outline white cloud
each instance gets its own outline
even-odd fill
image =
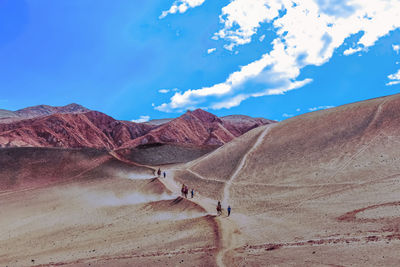
[[[386,85],[388,86],[400,84],[400,80],[396,81],[392,81],[387,83]]]
[[[157,92],[165,94],[166,93],[170,92],[170,89],[161,89]]]
[[[301,110],[302,109],[298,108],[297,107],[296,112],[300,112]]]
[[[329,105],[325,106],[321,106],[313,107],[308,109],[309,111],[313,111],[327,109],[335,107],[336,106],[332,106]]]
[[[238,95],[234,97],[225,101],[217,103],[212,106],[212,109],[218,110],[219,109],[225,108],[227,109],[240,105],[242,101],[250,97],[246,95]]]
[[[388,79],[392,80],[391,81],[385,84],[388,86],[399,84],[400,84],[400,68],[396,73],[388,75]]]
[[[260,36],[259,41],[262,42],[265,38],[265,34],[264,34]]]
[[[353,48],[349,48],[342,53],[347,56],[353,54],[357,52],[362,51],[362,49],[363,48],[359,47],[354,49]]]
[[[400,45],[397,45],[393,44],[392,47],[394,51],[398,54],[399,54],[400,49]]]
[[[169,103],[164,103],[155,108],[164,111],[168,111],[192,107],[205,102],[211,102],[214,108],[231,107],[247,98],[275,94],[282,94],[290,90],[296,84],[295,88],[306,84],[312,80],[296,81],[303,67],[310,65],[319,66],[329,61],[336,49],[342,46],[345,40],[357,34],[361,35],[352,47],[343,52],[348,56],[356,51],[366,50],[380,38],[400,26],[400,1],[396,0],[375,1],[355,0],[350,1],[338,0],[309,0],[233,0],[223,8],[220,18],[223,28],[214,34],[213,39],[223,39],[226,43],[225,48],[231,50],[240,45],[250,43],[260,27],[273,27],[277,36],[271,43],[272,47],[270,51],[261,56],[256,60],[244,66],[229,75],[225,81],[209,86],[198,89],[191,89],[177,93],[171,98]],[[258,84],[258,92],[248,92],[247,83]]]
[[[216,52],[216,48],[211,48],[207,50],[207,53],[210,54],[214,52],[215,50]]]
[[[281,115],[283,116],[281,117],[290,118],[288,117],[292,117],[295,115],[285,113]]]
[[[225,101],[219,102],[212,105],[211,106],[212,109],[220,109],[225,108],[227,109],[240,105],[242,101],[252,97],[258,97],[272,95],[282,95],[287,92],[292,90],[297,89],[311,82],[313,80],[309,79],[304,79],[306,80],[293,82],[292,83],[285,85],[281,87],[267,89],[263,91],[257,93],[247,94],[242,94],[229,98]]]
[[[149,121],[150,117],[151,116],[144,115],[146,116],[140,116],[140,118],[135,120],[132,120],[132,122],[139,123],[141,123]]]
[[[173,14],[178,13],[176,12],[182,13],[186,12],[189,8],[193,8],[199,6],[203,4],[205,0],[176,0],[172,5],[169,10],[163,11],[161,15],[159,17],[160,19],[164,18],[169,14]]]
[[[224,28],[217,32],[214,36],[230,41],[230,43],[225,46],[226,49],[231,50],[236,46],[246,44],[251,42],[251,38],[257,31],[257,30],[263,22],[268,22],[279,15],[278,11],[282,8],[282,4],[275,0],[267,2],[269,6],[266,5],[267,0],[254,0],[250,1],[246,0],[234,0],[222,9],[222,14],[220,17],[220,21],[224,24]]]

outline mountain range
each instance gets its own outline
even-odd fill
[[[0,122],[0,147],[48,147],[71,148],[93,148],[114,151],[122,156],[132,158],[141,163],[150,163],[146,160],[143,160],[141,155],[153,154],[154,146],[166,152],[180,150],[179,157],[171,157],[167,162],[161,161],[156,163],[168,163],[191,160],[224,144],[252,129],[266,124],[275,123],[270,120],[239,115],[229,116],[220,118],[210,113],[200,109],[189,111],[177,118],[160,120],[154,122],[140,123],[117,120],[103,113],[90,110],[77,104],[71,104],[66,106],[56,107],[41,105],[18,110],[14,112],[2,110]],[[154,163],[154,159],[150,162]]]

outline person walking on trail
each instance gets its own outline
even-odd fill
[[[160,167],[157,172],[157,175],[160,176],[161,174],[161,172]]]
[[[219,200],[218,202],[216,210],[217,208],[217,215],[221,215],[222,214],[222,210],[221,203]]]
[[[228,213],[228,216],[230,216],[231,210],[231,208],[229,204],[227,209]]]
[[[166,172],[164,170],[163,175],[165,179],[166,177]]]
[[[192,187],[191,192],[191,198],[193,198],[194,194],[194,189]]]
[[[181,192],[182,194],[182,198],[184,196],[185,192],[185,184],[182,184]]]
[[[185,198],[187,198],[188,192],[188,188],[186,185],[184,189]]]

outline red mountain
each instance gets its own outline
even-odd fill
[[[163,124],[159,127],[140,137],[124,144],[121,148],[129,148],[160,143],[163,144],[183,144],[197,146],[219,146],[230,141],[236,137],[258,126],[270,123],[273,121],[257,119],[243,116],[242,120],[236,120],[228,118],[220,118],[210,113],[200,109],[193,111],[188,111],[183,115],[177,118]]]
[[[51,147],[74,148],[92,148],[112,150],[116,150],[119,155],[139,162],[159,164],[165,163],[165,158],[169,158],[174,162],[180,162],[200,156],[224,144],[254,128],[272,122],[268,120],[237,115],[220,118],[208,112],[198,109],[194,111],[189,111],[180,117],[157,124],[147,123],[137,123],[126,121],[119,121],[98,111],[88,111],[85,107],[74,104],[62,107],[38,106],[20,110],[15,112],[17,119],[11,117],[9,121],[0,120],[0,147]],[[153,161],[154,153],[159,153],[164,150],[164,156],[158,161]],[[22,120],[23,116],[32,118]]]
[[[82,147],[114,149],[125,142],[138,137],[146,133],[153,128],[150,126],[128,122],[118,121],[102,113],[95,111],[90,111],[85,113],[65,114],[55,114],[48,116],[16,121],[17,122],[6,123],[0,124],[0,147],[54,147],[77,148]]]
[[[277,121],[270,120],[263,118],[253,118],[248,116],[242,115],[228,115],[230,116],[221,117],[222,123],[224,127],[237,137],[243,134],[252,129],[263,125],[270,124],[275,122]]]
[[[65,106],[56,107],[47,105],[41,105],[29,107],[15,111],[0,110],[0,123],[7,123],[19,120],[44,116],[60,113],[61,114],[82,113],[90,111],[90,110],[78,104],[73,103]]]

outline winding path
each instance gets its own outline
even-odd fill
[[[224,262],[225,255],[234,248],[242,246],[241,245],[238,238],[239,230],[233,219],[233,218],[225,216],[216,216],[215,219],[218,225],[219,230],[220,241],[218,245],[219,250],[216,256],[216,264],[219,266],[227,266]],[[230,192],[229,192],[231,185],[245,165],[248,157],[255,149],[257,149],[273,126],[271,125],[266,128],[260,135],[252,147],[248,150],[239,163],[230,179],[225,184],[222,198],[222,202],[226,204],[230,198]],[[205,197],[197,193],[194,198],[189,200],[199,205],[205,209],[208,214],[216,214],[216,200]],[[167,178],[160,178],[159,180],[164,184],[166,188],[173,192],[180,192],[180,185],[174,180],[174,169],[169,168]],[[158,166],[151,167],[146,165],[155,171],[158,170]],[[205,179],[204,177],[198,177]]]
[[[230,198],[230,194],[229,190],[233,182],[237,177],[245,165],[246,162],[249,155],[261,144],[264,139],[264,138],[275,125],[270,125],[263,131],[257,139],[257,140],[254,144],[246,153],[242,158],[239,164],[236,168],[233,174],[229,180],[226,183],[224,188],[222,201],[223,203],[227,203]]]

